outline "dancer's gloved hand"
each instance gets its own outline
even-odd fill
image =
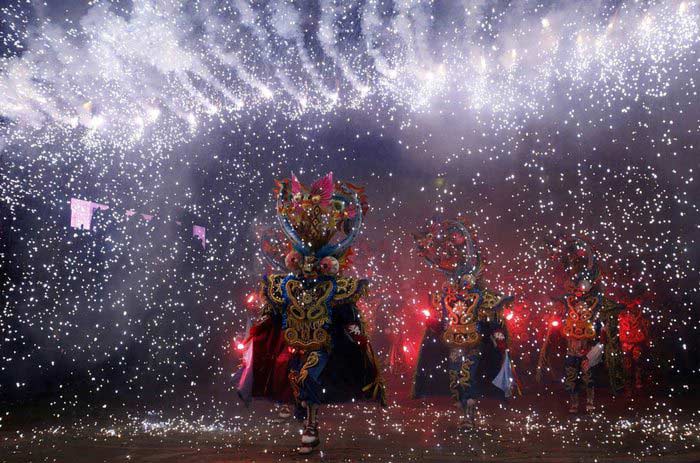
[[[361,347],[366,347],[368,343],[368,339],[366,335],[362,333],[361,327],[357,324],[353,323],[346,326],[345,328],[346,332],[351,339],[357,344]]]
[[[505,332],[501,329],[497,329],[492,336],[495,347],[501,352],[505,352],[506,348],[507,349]]]
[[[250,328],[249,333],[247,337],[243,343],[247,344],[248,341],[267,329],[268,326],[272,323],[272,319],[268,314],[264,314]]]
[[[590,368],[590,364],[589,360],[584,358],[581,363],[581,368],[583,372],[587,372]]]

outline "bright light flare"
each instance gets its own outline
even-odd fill
[[[146,114],[146,119],[149,123],[153,123],[157,121],[160,116],[161,112],[159,108],[157,108],[152,107],[147,109]]]
[[[262,87],[260,90],[262,96],[266,99],[271,99],[274,95],[274,93],[270,89],[266,87]]]

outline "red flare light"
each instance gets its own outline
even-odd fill
[[[554,327],[558,327],[560,323],[559,320],[552,320],[551,322],[551,326]]]
[[[245,349],[245,345],[241,342],[238,342],[236,345],[236,349],[241,351]]]
[[[421,312],[426,318],[430,318],[431,316],[431,311],[427,309],[423,309]]]

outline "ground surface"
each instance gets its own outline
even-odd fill
[[[471,434],[461,434],[456,431],[457,412],[447,400],[421,401],[402,401],[401,406],[395,404],[382,411],[372,406],[334,406],[324,410],[321,430],[323,442],[319,452],[308,458],[297,457],[294,451],[299,439],[299,424],[294,421],[276,421],[269,404],[256,402],[249,411],[240,406],[224,412],[217,419],[166,419],[156,414],[132,414],[123,418],[108,418],[65,424],[45,422],[41,424],[12,426],[12,416],[4,418],[0,436],[0,462],[58,462],[81,463],[153,462],[214,463],[295,461],[357,462],[364,461],[417,462],[461,462],[472,461],[517,462],[617,462],[650,461],[689,462],[700,461],[700,415],[695,404],[673,402],[651,397],[637,399],[632,403],[621,398],[591,416],[567,417],[553,396],[530,397],[513,401],[507,405],[491,399],[482,402],[480,416],[481,429]]]

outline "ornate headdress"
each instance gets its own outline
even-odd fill
[[[260,254],[264,262],[273,269],[280,270],[284,270],[285,266],[285,257],[292,248],[283,232],[278,228],[273,225],[268,225],[260,229],[258,233],[260,244]]]
[[[443,221],[431,220],[427,225],[425,230],[413,235],[419,254],[431,265],[459,281],[468,280],[474,286],[482,271],[482,264],[475,237],[470,231],[466,219],[458,220],[448,219]]]
[[[576,289],[586,293],[595,287],[600,281],[600,271],[597,254],[590,242],[579,236],[572,235],[570,236],[562,236],[557,239],[554,245],[553,257],[559,260],[570,279],[570,284]]]
[[[308,274],[318,273],[332,275],[348,264],[352,244],[359,232],[368,207],[364,190],[348,182],[340,181],[333,182],[333,173],[329,173],[308,187],[303,184],[292,174],[291,178],[278,181],[275,190],[277,201],[277,219],[282,231],[294,249],[285,258],[286,267],[293,271],[301,271]]]

